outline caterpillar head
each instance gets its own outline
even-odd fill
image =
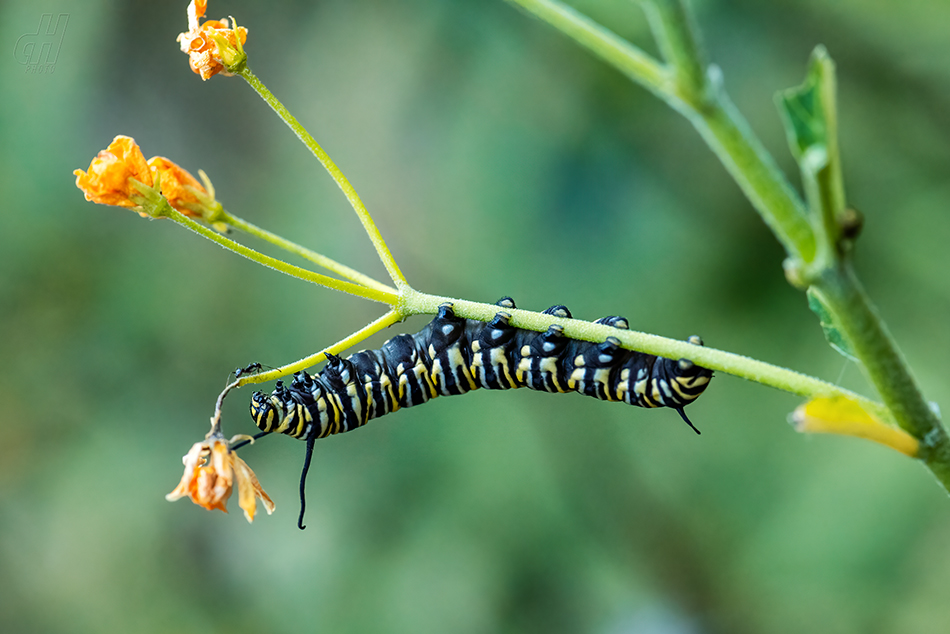
[[[259,429],[265,432],[273,432],[279,424],[281,416],[278,412],[280,411],[279,402],[273,397],[258,391],[251,396],[250,413],[252,418]]]
[[[253,393],[250,404],[250,415],[259,429],[266,432],[274,432],[280,428],[286,417],[291,399],[289,392],[279,380],[274,391],[270,396],[259,391]]]

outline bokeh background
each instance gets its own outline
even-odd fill
[[[184,3],[22,2],[0,3],[0,395],[0,632],[574,632],[668,634],[771,632],[946,632],[950,626],[950,503],[923,468],[888,449],[853,439],[797,436],[785,421],[797,398],[721,374],[689,413],[704,433],[698,438],[670,410],[647,411],[571,396],[483,392],[403,411],[351,434],[319,442],[310,478],[307,531],[295,529],[302,443],[279,436],[243,450],[279,509],[249,526],[232,500],[230,516],[163,500],[181,476],[180,456],[204,434],[215,397],[234,368],[256,360],[274,367],[316,351],[380,315],[380,306],[317,288],[249,263],[169,223],[85,202],[71,175],[118,133],[134,136],[147,156],[165,155],[193,172],[207,170],[228,210],[372,274],[385,276],[352,211],[316,162],[240,78],[199,81],[174,41],[185,26]],[[798,369],[870,394],[858,368],[829,349],[801,294],[784,282],[781,249],[686,121],[558,33],[500,0],[257,2],[214,0],[210,16],[233,15],[250,29],[250,65],[330,152],[361,193],[411,283],[422,290],[486,301],[508,294],[534,310],[565,302],[582,318],[621,313],[638,329],[679,338],[699,332],[708,344]],[[727,90],[782,166],[795,177],[771,96],[801,81],[812,46],[823,42],[838,64],[843,158],[850,199],[868,219],[857,253],[858,270],[930,398],[947,408],[950,204],[950,6],[940,0],[901,3],[708,1],[694,3],[709,51],[725,72]],[[35,32],[41,13],[70,14],[54,74],[28,75],[12,54],[19,36]],[[643,15],[634,3],[586,0],[575,5],[651,51]],[[252,432],[245,391],[226,402],[226,432]],[[398,327],[412,332],[426,322],[420,317]]]

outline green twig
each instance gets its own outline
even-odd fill
[[[838,317],[838,322],[851,344],[855,354],[861,361],[862,369],[877,389],[896,422],[923,443],[921,457],[945,486],[950,485],[950,439],[945,428],[924,397],[896,344],[859,283],[849,263],[845,262],[837,268],[829,269],[816,284]]]
[[[221,433],[221,410],[225,397],[234,389],[250,384],[255,384],[278,379],[300,371],[325,360],[328,354],[338,354],[376,333],[396,323],[402,319],[399,311],[391,310],[363,328],[319,352],[287,365],[265,372],[249,375],[239,378],[227,386],[219,395],[217,399],[214,414],[211,419],[211,433]]]
[[[393,305],[399,302],[399,296],[394,293],[340,280],[304,269],[263,254],[223,236],[173,209],[168,206],[165,216],[225,248],[251,260],[297,278],[336,290],[382,303]]]
[[[661,64],[615,34],[556,0],[508,0],[565,33],[665,101],[689,120],[720,159],[759,213],[794,259],[808,262],[814,257],[815,243],[805,207],[769,154],[761,145],[723,91],[718,71],[696,74],[701,61],[691,59],[700,50],[686,21],[682,24],[675,19],[675,15],[687,16],[684,9],[671,10],[666,2],[658,4],[659,18],[651,21],[664,48],[670,50],[671,62],[681,66],[672,67]],[[701,90],[682,88],[700,80],[709,83]],[[697,102],[696,95],[701,95],[704,99]],[[682,77],[689,78],[684,85]]]
[[[673,74],[662,64],[640,49],[564,4],[547,0],[507,0],[563,32],[655,94],[678,108],[683,105],[676,93],[676,83]]]
[[[705,70],[706,66],[696,28],[684,6],[675,0],[654,0],[643,3],[644,9],[662,54],[674,71],[680,93],[688,104],[698,105],[707,103],[709,97]]]
[[[321,254],[313,251],[246,221],[225,211],[221,211],[220,220],[237,229],[266,241],[312,262],[323,268],[335,272],[344,278],[364,286],[386,292],[396,294],[397,290],[373,278]]]
[[[399,287],[408,285],[376,225],[357,193],[346,177],[323,149],[309,133],[283,105],[251,71],[245,64],[238,72],[259,95],[291,129],[321,163],[343,192],[357,215],[393,282]]]

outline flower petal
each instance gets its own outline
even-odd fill
[[[220,510],[227,512],[226,503],[232,493],[234,476],[233,459],[236,455],[231,452],[227,441],[222,438],[213,438],[195,444],[183,459],[185,469],[181,482],[166,498],[171,502],[186,495],[196,504],[210,510]]]
[[[271,514],[275,509],[275,504],[262,488],[252,469],[236,454],[232,453],[235,476],[238,484],[239,498],[239,504],[244,512],[248,522],[253,522],[256,511],[256,499],[260,498],[267,513]]]
[[[190,495],[191,484],[195,477],[195,473],[199,460],[203,460],[202,454],[205,450],[206,442],[200,442],[194,444],[187,454],[183,457],[183,461],[185,468],[181,481],[173,491],[166,495],[166,500],[171,501],[175,501],[186,495]]]
[[[76,177],[76,184],[84,193],[86,200],[102,204],[132,208],[139,206],[129,197],[141,195],[128,180],[132,177],[150,187],[153,183],[150,170],[139,147],[131,137],[118,135],[106,150],[100,151],[90,164],[88,172],[78,169],[73,172]]]
[[[194,209],[200,207],[202,203],[190,188],[206,195],[206,190],[198,180],[187,171],[165,157],[155,156],[148,160],[148,165],[161,183],[161,191],[172,207],[185,215],[198,216],[202,215]]]
[[[191,69],[205,80],[220,72],[225,71],[220,46],[240,50],[247,38],[247,29],[243,27],[231,28],[228,19],[208,20],[199,25],[198,19],[205,14],[207,7],[207,0],[192,0],[188,8],[189,31],[179,34],[178,39],[182,52],[188,54]],[[214,37],[223,38],[223,43],[219,45]],[[226,52],[230,56],[234,55],[234,50]]]

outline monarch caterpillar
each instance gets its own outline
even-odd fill
[[[511,315],[502,309],[488,323],[456,317],[451,303],[443,303],[434,319],[416,335],[403,334],[390,339],[378,350],[361,351],[345,359],[329,354],[327,365],[316,375],[298,371],[288,388],[280,380],[270,395],[255,391],[250,402],[250,414],[261,431],[256,438],[276,431],[308,442],[300,484],[301,508],[298,525],[301,529],[305,506],[305,483],[315,440],[358,428],[371,420],[405,407],[418,405],[438,396],[462,394],[475,389],[510,389],[524,387],[547,392],[577,392],[607,401],[620,401],[640,407],[671,407],[699,434],[682,410],[704,391],[713,373],[685,359],[673,360],[621,348],[619,340],[611,336],[599,344],[565,337],[563,327],[554,323],[543,333],[520,329],[510,325]],[[593,322],[624,330],[629,328],[626,318],[611,315]],[[567,306],[555,305],[543,312],[560,318],[572,318]],[[503,309],[515,309],[514,301],[507,296],[496,303]],[[702,346],[700,338],[692,335],[687,341]]]

